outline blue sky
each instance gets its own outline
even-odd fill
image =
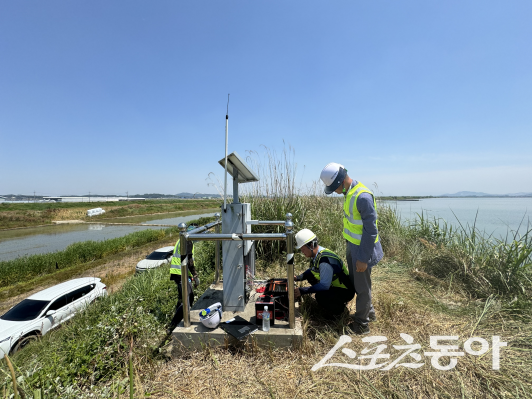
[[[229,123],[229,150],[245,156],[249,150],[264,154],[263,145],[280,153],[287,144],[293,146],[302,189],[318,179],[320,171],[328,162],[344,163],[351,176],[385,195],[435,195],[466,190],[493,193],[532,192],[532,1],[405,0],[387,1],[187,0],[0,1],[0,194],[68,195],[93,193],[121,195],[139,193],[217,192],[205,181],[211,171],[223,182],[223,170],[217,161],[224,156],[226,101],[230,92]]]

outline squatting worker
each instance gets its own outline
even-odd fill
[[[348,176],[347,171],[343,166],[337,163],[329,163],[322,171],[320,177],[326,186],[324,191],[327,195],[334,192],[345,195],[344,204],[343,235],[346,240],[346,257],[348,264],[349,276],[352,281],[357,294],[356,303],[356,311],[353,317],[354,323],[351,327],[356,334],[369,334],[368,322],[376,319],[375,312],[372,302],[371,289],[371,269],[383,258],[383,250],[378,236],[377,219],[377,209],[374,195],[367,187]]]
[[[318,241],[316,235],[308,229],[303,229],[297,233],[295,237],[297,249],[300,249],[305,256],[310,259],[310,268],[300,275],[294,277],[295,281],[301,281],[306,280],[312,285],[309,287],[295,288],[295,298],[297,299],[302,295],[315,293],[315,298],[319,306],[323,311],[325,317],[330,319],[334,316],[340,315],[346,308],[346,303],[353,299],[355,290],[348,276],[349,272],[339,257],[333,252],[325,248],[318,245]]]
[[[178,291],[178,301],[175,309],[175,313],[168,329],[166,333],[170,334],[181,321],[183,318],[183,311],[182,296],[183,294],[181,278],[181,265],[180,244],[180,240],[178,237],[171,260],[170,273],[170,279],[176,283]],[[192,287],[192,281],[195,287],[199,286],[200,281],[197,275],[194,265],[194,247],[191,240],[187,240],[187,253],[189,261],[187,265],[188,267],[187,292],[188,293],[189,307],[194,303],[194,295]]]

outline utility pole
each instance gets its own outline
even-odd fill
[[[126,191],[127,201],[129,199],[128,195],[128,191]]]
[[[34,192],[34,204],[36,200],[35,197],[35,190]]]
[[[89,204],[90,202],[90,196],[91,192],[89,190]]]

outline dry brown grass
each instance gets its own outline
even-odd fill
[[[86,213],[87,215],[86,209],[57,209],[55,213],[54,214],[54,220],[84,220],[86,217]]]
[[[491,336],[500,335],[502,340],[508,342],[508,347],[501,348],[500,362],[501,368],[497,371],[492,369],[491,350],[483,356],[466,355],[459,358],[455,370],[439,371],[432,367],[428,357],[424,357],[425,364],[421,369],[395,368],[389,371],[359,371],[337,367],[325,367],[313,372],[311,368],[329,352],[342,334],[350,334],[343,327],[347,317],[332,324],[305,325],[304,344],[297,350],[277,349],[260,349],[251,344],[242,348],[220,348],[189,352],[156,367],[144,375],[143,382],[138,381],[137,389],[157,398],[237,398],[260,397],[280,398],[315,397],[341,398],[346,397],[381,398],[469,398],[530,397],[532,373],[530,326],[508,318],[494,305],[479,320],[485,306],[471,301],[443,285],[433,285],[430,280],[424,281],[396,264],[380,264],[374,271],[374,299],[378,320],[371,324],[371,334],[362,337],[351,334],[352,342],[344,346],[358,353],[368,345],[360,340],[369,336],[384,336],[388,338],[386,351],[394,360],[401,353],[390,346],[405,344],[398,334],[407,333],[422,346],[422,351],[430,351],[429,338],[436,335],[456,335],[460,337],[458,343],[463,351],[463,342],[471,336],[483,337],[491,343]],[[355,364],[353,360],[338,351],[330,361]]]

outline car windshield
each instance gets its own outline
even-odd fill
[[[147,256],[146,259],[153,260],[163,260],[167,258],[172,254],[168,252],[160,252],[156,251]]]
[[[0,317],[0,319],[10,321],[27,321],[35,319],[50,302],[51,301],[34,300],[30,299],[26,299],[21,302],[13,307],[6,313]]]

